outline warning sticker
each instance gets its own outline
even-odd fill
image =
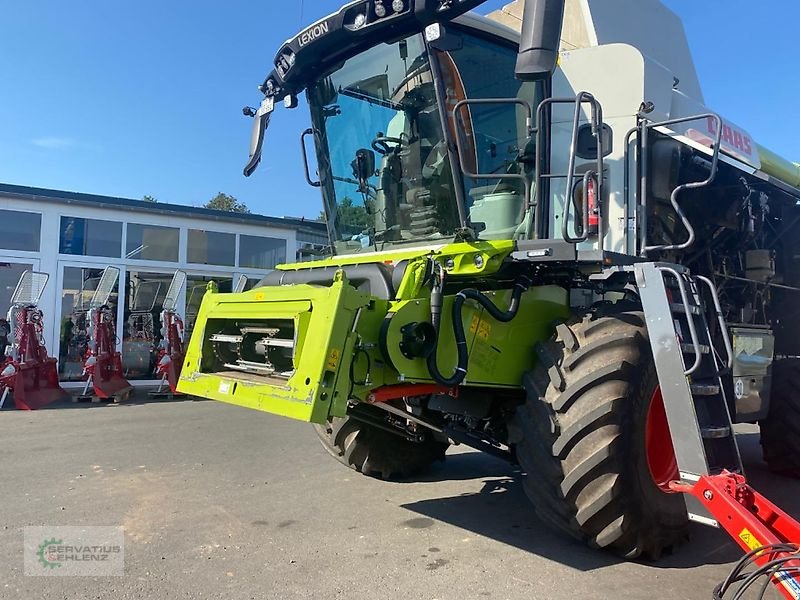
[[[490,337],[492,328],[490,324],[483,320],[482,321],[478,315],[473,315],[469,329],[469,333],[475,334],[480,338],[486,340]]]
[[[218,391],[221,394],[227,394],[230,392],[231,386],[230,382],[224,381],[219,382]]]
[[[763,544],[746,528],[745,528],[737,535],[742,541],[750,550],[754,550],[760,548]]]
[[[477,330],[480,320],[479,316],[477,314],[473,315],[469,329],[469,333],[475,334]]]
[[[341,355],[341,351],[335,348],[330,351],[327,361],[326,368],[332,371],[335,371],[338,365]]]

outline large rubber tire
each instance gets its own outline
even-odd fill
[[[645,431],[651,403],[658,385],[643,314],[626,302],[615,305],[604,305],[588,314],[558,325],[553,339],[537,346],[538,364],[525,378],[528,400],[516,413],[509,431],[518,459],[526,472],[524,487],[542,521],[594,547],[605,549],[629,559],[640,557],[657,558],[687,537],[688,519],[682,495],[665,492],[657,486],[648,466]],[[671,445],[664,452],[673,452]]]
[[[767,418],[760,422],[763,457],[771,470],[795,477],[800,477],[800,359],[784,359],[774,362],[770,406]]]
[[[424,472],[437,462],[443,461],[449,444],[435,439],[433,433],[426,435],[424,441],[417,443],[349,417],[334,418],[324,425],[314,425],[315,430],[324,448],[339,462],[365,475],[386,479],[402,479]]]

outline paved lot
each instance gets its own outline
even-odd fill
[[[706,599],[739,554],[722,532],[696,527],[691,545],[655,564],[624,563],[550,533],[532,514],[510,467],[472,451],[456,452],[424,481],[413,483],[383,482],[362,477],[334,462],[318,444],[309,426],[238,408],[209,402],[133,403],[122,405],[69,405],[28,413],[4,410],[0,415],[0,438],[4,446],[0,474],[0,599],[146,598],[289,599],[301,598],[508,599]],[[23,575],[22,538],[24,525],[120,525],[126,529],[126,576],[102,578],[28,577]],[[742,436],[751,480],[794,514],[800,514],[800,483],[766,474],[760,462],[757,433]]]

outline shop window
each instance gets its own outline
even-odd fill
[[[10,307],[11,298],[22,274],[26,271],[34,269],[32,264],[0,262],[0,307],[5,307],[4,309]],[[6,314],[0,314],[0,318],[4,318]]]
[[[60,254],[108,257],[120,258],[121,254],[122,224],[119,222],[71,217],[61,217],[60,230]]]
[[[192,263],[225,266],[235,266],[235,235],[231,234],[201,230],[190,229],[188,233],[188,262]]]
[[[245,235],[240,235],[239,250],[239,266],[247,268],[268,269],[274,269],[277,264],[286,262],[287,241],[284,239]]]
[[[40,248],[41,214],[8,210],[0,210],[0,249],[37,252]]]
[[[175,228],[142,224],[129,223],[127,227],[126,248],[126,257],[130,259],[178,262],[179,242],[179,229]]]
[[[224,277],[193,275],[189,274],[187,278],[186,289],[186,305],[184,322],[185,324],[185,339],[189,339],[198,315],[201,303],[209,282],[214,281],[217,285],[220,292],[225,293],[230,293],[232,289],[232,278],[228,277]]]
[[[125,285],[122,339],[122,364],[125,377],[131,380],[141,380],[156,379],[155,370],[159,343],[162,337],[161,330],[161,315],[164,299],[174,274],[151,273],[128,271]]]
[[[64,267],[61,297],[59,358],[58,367],[61,381],[82,381],[83,360],[88,346],[88,314],[89,304],[104,270],[75,267]],[[116,283],[108,303],[112,311],[116,311],[118,283]]]

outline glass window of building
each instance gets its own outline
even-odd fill
[[[14,250],[36,252],[40,251],[41,215],[37,213],[24,212],[8,210],[0,210],[0,248],[8,250]]]
[[[179,244],[179,228],[141,224],[129,223],[127,227],[126,248],[126,258],[130,259],[178,262]]]
[[[126,279],[124,298],[122,338],[122,361],[124,376],[132,380],[141,380],[156,379],[155,370],[157,360],[159,343],[162,339],[161,328],[161,313],[165,296],[174,274],[153,273],[128,271]]]
[[[239,250],[239,265],[246,268],[269,269],[274,269],[277,264],[286,262],[287,248],[287,241],[284,239],[279,239],[267,237],[244,235],[240,235]]]
[[[193,229],[189,229],[188,236],[188,249],[187,256],[190,263],[226,266],[235,266],[235,234],[224,233]]]
[[[89,303],[104,270],[75,267],[64,267],[63,284],[61,296],[59,360],[58,367],[61,381],[82,381],[83,360],[88,346],[88,314]],[[115,312],[118,300],[118,281],[108,303]]]
[[[185,325],[185,339],[189,340],[193,327],[198,315],[200,306],[208,285],[209,281],[215,281],[218,286],[219,291],[223,293],[231,293],[233,280],[229,277],[221,277],[194,275],[190,274],[187,276],[186,291],[186,303],[184,323]]]
[[[63,216],[60,222],[60,241],[59,250],[61,254],[107,257],[119,258],[121,255],[122,223],[118,222]]]
[[[0,262],[0,307],[10,308],[11,298],[22,273],[28,270],[33,270],[33,264],[4,262]],[[4,318],[6,314],[0,314],[0,318]]]

